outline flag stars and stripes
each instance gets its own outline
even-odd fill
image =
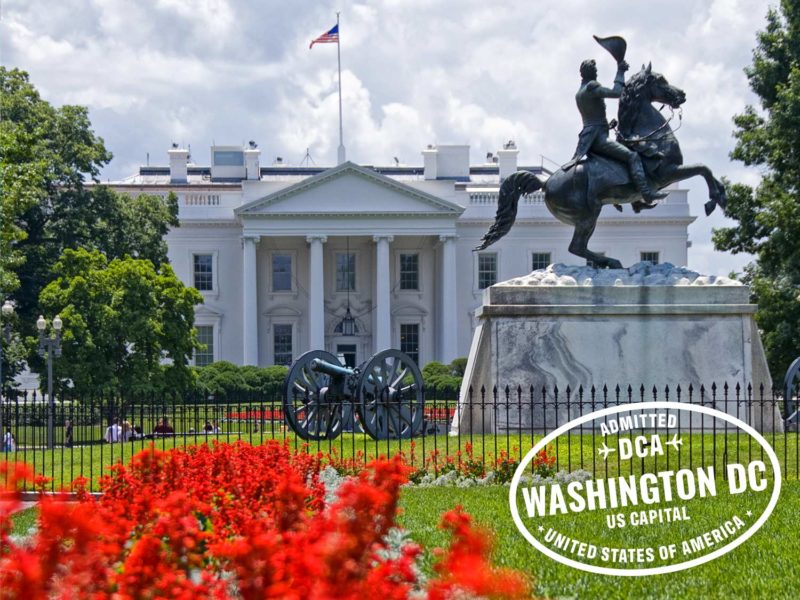
[[[339,43],[339,37],[338,24],[326,32],[315,39],[310,43],[309,49],[311,49],[314,44],[321,43]]]

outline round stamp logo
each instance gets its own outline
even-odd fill
[[[764,524],[778,502],[781,486],[780,466],[774,450],[760,434],[748,424],[729,414],[704,406],[671,402],[647,402],[611,407],[576,418],[547,435],[526,455],[514,474],[509,493],[510,510],[518,530],[536,549],[562,564],[593,573],[624,576],[641,576],[668,573],[693,567],[718,558],[742,544]],[[550,465],[556,455],[560,465],[579,464],[585,469],[542,477],[540,465]]]

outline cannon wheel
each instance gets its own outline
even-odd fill
[[[373,439],[391,439],[408,438],[419,433],[423,424],[423,380],[418,366],[405,354],[396,350],[390,349],[377,353],[362,367],[357,390],[357,408],[362,427]]]
[[[331,380],[331,376],[313,371],[310,367],[312,359],[319,359],[339,365],[339,359],[331,353],[321,350],[313,350],[302,355],[295,361],[285,379],[283,405],[286,422],[299,437],[305,440],[318,440],[333,439],[339,436],[342,431],[343,415],[342,403],[336,399],[328,397]]]

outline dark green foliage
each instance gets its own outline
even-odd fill
[[[261,397],[271,400],[279,398],[282,394],[282,387],[288,371],[288,367],[280,366],[261,367],[253,366],[247,366],[239,367],[227,361],[218,361],[206,366],[193,369],[196,375],[195,393],[204,397],[213,396],[215,400],[232,400],[239,399],[249,396],[256,400]]]
[[[438,392],[454,393],[460,388],[467,360],[466,358],[457,358],[449,365],[445,365],[434,360],[421,369],[424,385],[426,389],[434,389]]]
[[[764,179],[755,189],[741,184],[728,185],[729,206],[726,212],[738,224],[713,232],[716,249],[755,254],[756,261],[747,266],[742,279],[750,285],[759,309],[756,318],[761,330],[771,372],[775,383],[779,383],[792,360],[800,354],[800,183],[800,1],[784,0],[778,10],[769,10],[766,28],[759,33],[752,64],[746,71],[752,89],[760,99],[760,108],[749,107],[734,119],[736,146],[730,157],[749,166],[759,167]]]
[[[468,359],[465,357],[461,357],[453,360],[450,365],[454,376],[463,377],[466,369]]]
[[[141,196],[134,199],[97,184],[101,169],[111,160],[111,153],[105,148],[103,140],[92,131],[87,109],[80,106],[55,107],[42,99],[24,71],[0,67],[0,237],[0,292],[13,298],[19,318],[17,330],[20,337],[35,337],[35,320],[45,309],[38,304],[41,291],[54,277],[52,269],[66,249],[84,248],[102,252],[109,260],[128,256],[150,260],[156,268],[167,260],[167,246],[163,239],[169,228],[178,226],[177,197]],[[42,364],[32,345],[28,350],[28,362],[34,370],[41,370]],[[4,369],[4,377],[11,371]]]

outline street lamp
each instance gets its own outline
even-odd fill
[[[3,393],[2,367],[3,351],[3,342],[10,345],[11,337],[11,324],[9,320],[14,312],[14,305],[7,299],[0,310],[2,318],[5,322],[0,340],[0,436],[4,436],[3,427],[3,416],[4,412],[2,391]]]
[[[53,357],[57,358],[61,356],[61,332],[63,323],[60,317],[56,315],[52,322],[52,327],[54,334],[46,334],[47,322],[43,316],[40,316],[36,323],[39,334],[39,355],[47,358],[48,386],[48,400],[49,402],[47,439],[48,449],[54,449],[54,434],[53,425],[55,406],[53,395],[53,377],[52,373]]]

